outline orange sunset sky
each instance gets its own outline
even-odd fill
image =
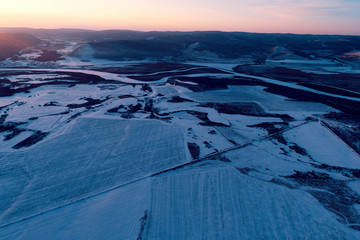
[[[201,30],[242,31],[255,32],[279,32],[332,34],[349,34],[360,35],[360,1],[356,0],[297,0],[199,0],[102,0],[64,0],[60,1],[42,0],[13,0],[9,1],[2,1],[0,11],[0,27],[64,28],[111,29],[158,30],[178,30],[182,31]]]

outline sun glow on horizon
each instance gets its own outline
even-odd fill
[[[58,1],[35,0],[31,1],[25,0],[14,0],[10,2],[3,2],[0,11],[0,27],[64,28],[111,29],[160,30],[177,30],[181,31],[208,30],[263,32],[277,32],[333,34],[360,34],[360,2],[353,0],[321,0],[317,1],[303,0],[296,1],[276,0],[207,0],[198,0],[194,1],[186,0],[176,0],[172,1],[160,0],[126,0],[122,1],[108,0],[99,1],[93,0],[82,0],[72,1],[68,0]]]

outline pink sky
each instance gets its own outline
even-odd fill
[[[63,27],[101,29],[165,30],[212,30],[233,31],[266,32],[315,33],[326,34],[353,34],[360,35],[360,1],[356,0],[312,0],[220,0],[122,0],[78,0],[74,1],[66,0],[59,1],[39,0],[14,0],[3,2],[0,11],[0,27],[9,27],[59,28]]]

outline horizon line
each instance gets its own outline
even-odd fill
[[[180,33],[195,32],[212,32],[235,33],[239,33],[262,34],[282,34],[303,35],[313,35],[336,36],[360,36],[360,33],[347,34],[345,33],[306,33],[284,32],[256,32],[236,30],[232,31],[224,30],[140,30],[132,29],[110,28],[106,28],[96,29],[76,27],[59,27],[55,28],[35,27],[0,27],[0,30],[14,30],[18,29],[37,30],[74,30],[91,31],[95,32],[108,31],[125,31],[142,32],[146,33],[157,32],[176,32]]]

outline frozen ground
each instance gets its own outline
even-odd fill
[[[199,102],[218,102],[222,103],[231,102],[254,102],[258,103],[262,106],[269,111],[274,112],[288,112],[293,111],[295,115],[304,112],[314,112],[322,113],[334,110],[320,103],[307,102],[303,102],[289,101],[285,98],[281,96],[268,93],[263,90],[266,88],[259,86],[230,86],[225,90],[221,90],[202,92],[190,92],[185,94],[195,100]]]
[[[360,239],[360,156],[345,141],[344,137],[337,134],[323,123],[328,115],[341,116],[343,101],[350,101],[356,107],[360,98],[329,93],[274,79],[237,73],[232,70],[238,63],[207,63],[191,62],[192,66],[185,69],[154,69],[152,73],[131,73],[142,63],[144,72],[150,71],[149,61],[135,62],[112,62],[93,59],[90,49],[85,63],[68,55],[78,45],[69,42],[61,53],[67,57],[56,64],[57,68],[1,68],[0,118],[0,239],[223,239]],[[266,65],[296,65],[310,71],[324,71],[337,65],[331,61],[273,60]],[[315,100],[304,101],[294,96],[272,94],[257,81],[313,94]],[[191,78],[237,80],[223,86],[206,86],[211,82],[197,82]],[[225,73],[195,73],[200,67],[208,67]],[[132,79],[157,74],[160,79],[153,81]],[[357,127],[356,118],[342,122]],[[331,96],[331,104],[316,100]],[[189,81],[177,80],[182,76],[188,77]],[[124,66],[130,73],[124,73]]]
[[[186,162],[187,160],[181,128],[173,125],[167,125],[160,122],[135,120],[130,121],[84,118],[76,122],[70,129],[66,130],[59,136],[44,141],[32,149],[8,153],[0,153],[2,167],[1,172],[2,189],[1,210],[1,224],[33,215],[60,205],[66,204],[72,201],[93,195],[99,192],[143,178],[157,172]]]
[[[168,174],[154,179],[152,189],[153,193],[150,210],[151,214],[144,232],[144,236],[149,239],[274,239],[338,239],[355,236],[347,235],[345,228],[333,218],[332,214],[326,212],[319,203],[308,194],[305,194],[298,190],[292,190],[282,186],[264,182],[240,173],[237,169],[215,164],[204,164],[193,168],[172,174]]]
[[[292,189],[272,183],[268,183],[250,176],[245,175],[235,168],[215,163],[207,163],[188,168],[131,184],[107,193],[51,211],[45,214],[11,225],[4,229],[0,229],[0,233],[6,238],[27,239],[39,238],[66,239],[173,239],[346,239],[356,239],[360,235],[354,230],[349,230],[335,219],[334,215],[326,210],[309,194],[297,189]]]
[[[14,224],[0,231],[2,239],[83,239],[137,239],[141,226],[141,219],[144,215],[145,210],[148,209],[150,193],[150,181],[144,180],[104,194],[58,209],[52,211],[32,219]]]

